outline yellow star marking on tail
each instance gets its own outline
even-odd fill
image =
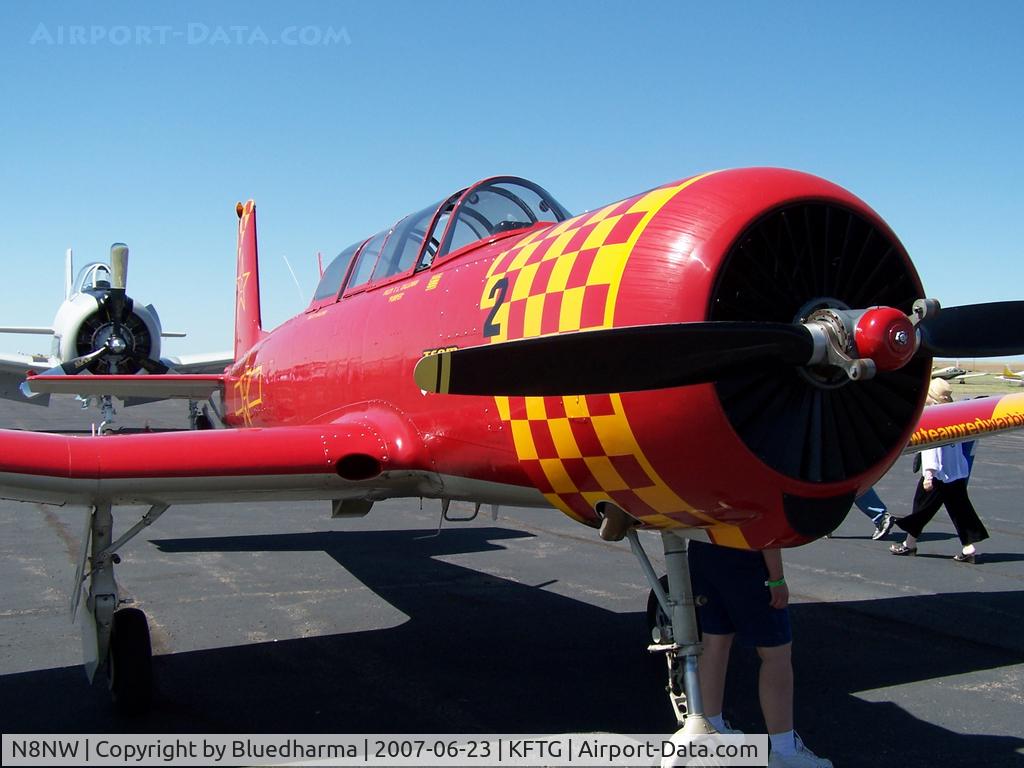
[[[247,271],[236,278],[237,294],[239,303],[242,309],[245,310],[245,290],[249,279],[251,275],[251,271]]]

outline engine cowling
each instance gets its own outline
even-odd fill
[[[726,522],[741,523],[760,543],[796,544],[832,531],[843,519],[856,495],[867,489],[887,470],[905,445],[920,414],[930,372],[930,357],[919,355],[897,370],[880,369],[871,380],[852,382],[838,369],[759,364],[711,384],[622,395],[623,408],[645,459],[686,506]],[[615,307],[615,326],[712,320],[798,323],[820,309],[863,309],[885,305],[906,315],[924,294],[918,275],[899,240],[872,209],[842,188],[811,175],[777,169],[742,169],[711,174],[673,196],[647,225],[631,252]],[[664,420],[680,413],[678,435],[666,438]],[[667,508],[645,502],[638,506],[663,515]]]
[[[104,346],[114,333],[114,320],[102,291],[81,291],[62,305],[55,320],[54,354],[65,361],[87,354]],[[129,298],[130,309],[117,325],[117,335],[124,344],[123,351],[112,351],[89,364],[88,369],[93,374],[136,374],[142,369],[138,359],[160,360],[161,327],[158,315],[152,306],[133,303]]]

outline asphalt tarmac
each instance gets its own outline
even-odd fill
[[[123,591],[150,616],[159,693],[151,714],[126,718],[113,714],[104,685],[88,687],[82,671],[78,630],[69,620],[66,605],[85,511],[1,502],[0,511],[0,721],[4,733],[206,732],[211,733],[670,732],[675,726],[663,688],[663,661],[648,654],[644,610],[648,589],[626,543],[608,544],[555,511],[502,509],[496,522],[485,511],[473,522],[439,524],[439,502],[406,500],[380,503],[362,520],[330,520],[328,503],[176,506],[123,550],[117,575]],[[811,748],[842,766],[1024,765],[1024,433],[986,439],[979,446],[970,493],[991,534],[974,566],[952,562],[958,543],[943,512],[922,538],[917,558],[892,557],[885,542],[871,542],[872,523],[854,509],[833,537],[785,553],[792,598],[797,728]],[[729,675],[725,716],[736,728],[763,731],[756,694],[756,657],[751,649],[737,648]],[[0,425],[20,428],[86,430],[97,412],[82,412],[72,400],[58,398],[50,409],[0,401]],[[908,513],[915,480],[906,457],[876,486],[894,514]],[[184,404],[163,403],[121,410],[121,425],[183,426]],[[119,531],[133,523],[141,509],[117,512]],[[662,560],[656,535],[644,535],[654,561]]]

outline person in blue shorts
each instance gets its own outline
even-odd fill
[[[703,652],[699,660],[701,691],[707,718],[721,733],[738,733],[725,722],[722,715],[725,683],[732,641],[737,635],[742,644],[755,647],[761,661],[758,685],[761,709],[771,742],[769,768],[808,767],[831,768],[831,761],[817,756],[803,745],[793,726],[793,674],[791,656],[792,639],[788,608],[789,594],[784,575],[780,549],[753,551],[736,549],[690,540],[689,561],[694,595],[706,598],[697,610],[703,637]]]

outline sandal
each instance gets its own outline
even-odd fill
[[[904,556],[908,555],[913,556],[917,554],[917,547],[909,547],[904,543],[899,543],[890,545],[890,552],[895,555]]]

